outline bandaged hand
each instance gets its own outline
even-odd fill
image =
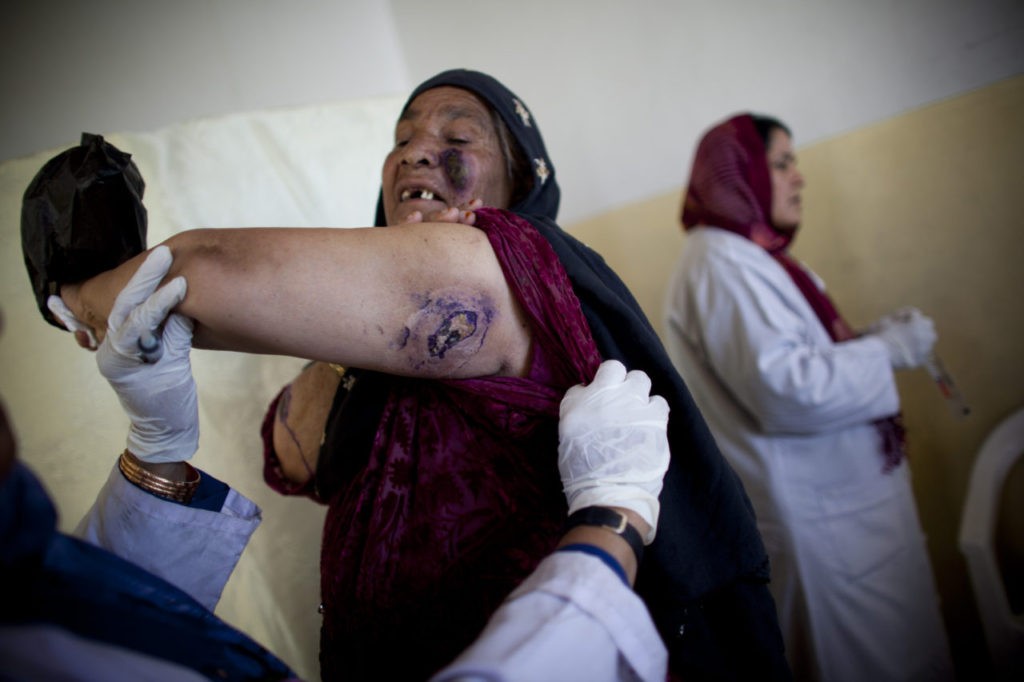
[[[186,281],[181,276],[156,289],[173,263],[168,247],[161,246],[153,250],[115,300],[108,319],[107,333],[97,352],[97,365],[116,393],[131,422],[126,447],[141,460],[147,462],[175,462],[190,458],[198,448],[199,427],[196,388],[190,367],[190,355],[193,325],[189,318],[169,312],[186,296]]]
[[[574,386],[567,391],[560,405],[558,464],[570,514],[581,508],[592,506],[621,507],[635,511],[652,527],[644,540],[647,545],[654,539],[660,507],[658,498],[669,462],[667,430],[669,406],[661,396],[650,396],[651,382],[646,373],[636,370],[627,372],[621,362],[610,360],[602,363],[591,384]]]
[[[891,365],[895,369],[904,369],[920,367],[927,361],[934,347],[937,337],[934,322],[915,308],[905,308],[881,319],[872,326],[873,333],[884,342],[889,352]]]

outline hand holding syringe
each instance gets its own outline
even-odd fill
[[[915,308],[908,307],[884,317],[873,326],[869,333],[874,333],[884,342],[889,350],[893,369],[925,368],[934,381],[953,412],[960,417],[966,416],[970,411],[948,372],[934,351],[934,345],[937,338],[934,322]]]
[[[933,379],[953,413],[961,418],[970,414],[970,409],[963,399],[962,395],[937,355],[932,353],[923,365]]]

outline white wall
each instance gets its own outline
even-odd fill
[[[550,147],[563,189],[562,223],[568,223],[682,186],[696,139],[713,122],[739,109],[753,109],[778,115],[792,125],[799,144],[821,139],[1024,72],[1024,3],[1019,0],[913,0],[822,2],[815,0],[654,0],[650,1],[582,0],[390,0],[302,0],[179,0],[170,3],[153,0],[13,0],[0,27],[0,160],[77,142],[80,132],[146,131],[184,119],[262,108],[310,104],[352,97],[399,93],[443,68],[465,66],[487,71],[503,80],[533,107]]]
[[[13,0],[6,3],[0,33],[0,160],[76,143],[82,131],[99,133],[148,131],[183,120],[265,108],[324,103],[348,98],[392,94],[409,88],[388,3],[375,0],[304,0],[297,2],[266,0]]]
[[[533,108],[558,171],[563,197],[561,216],[564,225],[683,185],[695,143],[704,129],[734,111],[752,109],[780,116],[793,128],[798,145],[847,131],[1024,71],[1024,3],[1017,0],[853,0],[826,2],[818,0],[635,0],[522,0],[518,2],[451,0],[391,0],[411,79],[415,82],[450,66],[473,66],[499,77]]]

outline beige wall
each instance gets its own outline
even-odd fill
[[[913,304],[934,318],[939,332],[938,351],[973,411],[966,419],[955,418],[924,371],[903,372],[898,378],[908,430],[916,496],[944,602],[944,608],[959,665],[976,672],[983,647],[964,564],[956,544],[959,521],[974,455],[988,432],[1014,409],[1024,405],[1024,212],[1024,75],[806,147],[799,147],[799,130],[794,131],[806,184],[804,224],[793,251],[824,278],[837,305],[852,324],[861,325],[894,308]],[[677,224],[680,193],[672,192],[570,227],[569,231],[603,254],[630,286],[660,333],[662,293],[671,267],[684,239]],[[1017,501],[1024,499],[1018,476],[1011,492]]]

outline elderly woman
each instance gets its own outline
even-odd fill
[[[171,276],[185,274],[190,288],[178,311],[196,319],[196,345],[319,359],[276,399],[265,424],[267,481],[283,492],[309,494],[329,505],[322,552],[322,672],[325,676],[425,677],[467,644],[502,598],[555,546],[567,519],[556,463],[558,402],[568,386],[591,379],[602,359],[620,359],[629,369],[643,369],[672,408],[669,429],[672,459],[662,493],[657,538],[644,554],[636,584],[670,649],[672,671],[701,676],[787,676],[773,605],[766,588],[767,561],[743,487],[723,459],[657,338],[627,289],[597,255],[559,229],[555,222],[560,191],[535,120],[523,101],[491,77],[459,69],[440,74],[416,88],[397,123],[395,147],[384,162],[377,228],[201,230],[181,233],[167,241],[175,256]],[[101,328],[112,299],[138,264],[137,259],[61,294],[77,316]],[[642,512],[651,504],[641,496],[629,504]]]
[[[773,118],[741,114],[712,127],[698,145],[684,202],[682,221],[688,237],[668,291],[666,310],[669,349],[726,456],[744,482],[752,500],[773,567],[772,586],[793,672],[801,679],[848,680],[945,679],[953,672],[924,541],[917,517],[906,463],[894,369],[920,366],[937,338],[931,321],[913,309],[882,320],[870,333],[855,333],[837,311],[818,279],[788,252],[801,220],[801,193],[804,185],[788,128]]]

